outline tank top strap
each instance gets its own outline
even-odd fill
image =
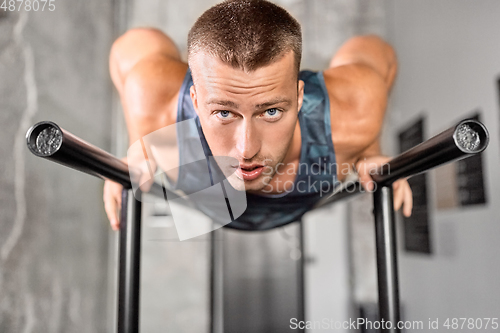
[[[299,121],[301,130],[302,144],[300,161],[294,189],[291,194],[300,194],[302,187],[299,186],[299,182],[314,183],[330,187],[336,184],[337,167],[331,132],[330,105],[328,93],[324,81],[323,72],[301,71],[298,79],[305,81],[303,103],[299,115]],[[317,188],[313,187],[306,192],[316,191]]]

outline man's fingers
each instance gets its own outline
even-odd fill
[[[369,192],[374,190],[374,183],[372,178],[371,178],[369,165],[362,163],[364,164],[359,164],[356,168],[356,170],[358,174],[360,184],[362,185],[365,190],[369,191]]]
[[[116,230],[119,226],[119,221],[117,211],[118,210],[118,206],[117,202],[113,199],[110,199],[105,201],[105,210],[111,225],[114,230]]]
[[[394,210],[397,211],[399,210],[403,202],[404,196],[403,197],[402,189],[400,185],[399,184],[395,190],[394,191],[394,186],[396,183],[393,184],[394,196]]]
[[[372,179],[369,175],[363,174],[359,174],[359,181],[365,190],[369,191],[369,192],[374,190],[374,183]]]
[[[413,205],[413,197],[411,188],[407,182],[407,184],[404,193],[404,203],[405,201],[403,213],[407,217],[411,216],[412,209]]]
[[[394,194],[394,210],[397,211],[403,206],[403,215],[407,217],[411,216],[411,213],[413,204],[413,200],[411,188],[406,180],[401,180],[393,184]]]
[[[378,168],[380,163],[386,159],[382,157],[380,158],[371,158],[370,163],[365,160],[361,160],[356,166],[356,170],[359,177],[359,181],[365,190],[370,192],[375,190],[375,183],[371,176]]]
[[[376,184],[372,179],[372,175],[379,171],[377,169],[383,168],[383,164],[388,162],[391,158],[384,156],[375,156],[373,157],[365,158],[356,162],[355,167],[359,177],[359,181],[366,190],[371,192],[376,189]],[[394,199],[393,204],[396,211],[403,207],[403,213],[406,217],[410,217],[413,206],[413,201],[412,192],[406,177],[405,179],[401,179],[393,183],[393,189]]]
[[[103,192],[104,207],[111,226],[114,230],[118,230],[119,226],[119,217],[118,213],[121,208],[121,198],[122,186],[116,183],[112,182],[108,180],[105,184]]]

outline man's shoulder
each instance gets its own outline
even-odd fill
[[[187,64],[169,59],[161,56],[154,56],[145,58],[136,64],[130,71],[125,80],[125,98],[129,99],[127,105],[134,106],[135,111],[145,116],[164,116],[168,112],[168,118],[175,118],[177,107],[177,100],[181,86],[187,71]]]
[[[325,84],[330,100],[331,127],[333,143],[350,155],[365,146],[379,134],[382,124],[387,103],[388,95],[387,87],[382,77],[368,66],[353,64],[328,69],[324,72]]]
[[[345,103],[352,105],[357,105],[364,102],[371,102],[375,99],[386,99],[388,94],[387,88],[383,78],[370,67],[362,64],[350,64],[327,69],[323,73],[325,83],[329,96],[334,102]]]

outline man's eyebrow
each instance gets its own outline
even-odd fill
[[[293,103],[292,102],[290,99],[286,98],[277,98],[275,99],[264,103],[258,104],[254,107],[257,109],[262,109],[267,108],[274,105],[279,104],[285,104],[285,106],[289,106]]]
[[[274,105],[281,104],[285,104],[285,106],[289,106],[293,103],[290,99],[286,98],[276,98],[267,102],[255,105],[255,109],[262,109],[267,108]],[[231,107],[236,109],[238,108],[238,104],[234,102],[229,100],[209,99],[207,102],[208,105],[214,104],[224,106]]]
[[[233,101],[225,100],[211,99],[207,101],[207,103],[208,105],[213,104],[230,107],[234,108],[238,108],[238,104],[234,103]]]

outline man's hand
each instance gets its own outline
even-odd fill
[[[373,156],[360,159],[355,166],[359,176],[359,180],[363,187],[368,191],[374,191],[375,182],[372,180],[371,175],[375,173],[378,167],[386,163],[392,159],[390,157],[382,156]],[[412,191],[406,179],[401,179],[393,183],[394,197],[394,208],[397,212],[403,205],[403,212],[404,216],[409,217],[411,214],[413,203]]]
[[[122,191],[123,187],[119,184],[110,180],[106,180],[104,186],[103,193],[104,207],[111,226],[114,231],[119,230],[119,216],[121,208]],[[139,164],[132,162],[129,165],[134,167],[139,172],[139,182],[141,191],[148,192],[154,180],[151,176],[151,172],[155,173],[156,167],[156,163],[151,159],[144,163]],[[121,160],[127,163],[127,159],[126,157]]]
[[[117,231],[119,228],[119,214],[121,207],[121,197],[123,186],[110,180],[105,180],[103,192],[103,197],[105,210],[111,226],[114,231]]]

